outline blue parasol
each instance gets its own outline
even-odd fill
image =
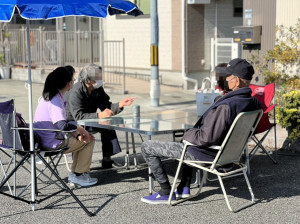
[[[34,148],[33,133],[33,121],[32,98],[31,64],[31,60],[29,31],[30,29],[28,20],[44,20],[62,17],[73,16],[105,17],[108,15],[125,14],[136,16],[143,14],[136,5],[129,1],[119,0],[1,0],[0,5],[0,22],[9,22],[13,16],[16,9],[22,18],[26,19],[27,28],[28,70],[28,82],[27,80],[28,87],[29,109],[30,140],[30,149],[32,152]],[[31,191],[32,199],[32,208],[34,211],[35,193],[34,166],[34,156],[32,153],[31,160],[32,177],[31,179],[32,193]]]

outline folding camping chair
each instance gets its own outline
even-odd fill
[[[0,184],[0,194],[25,202],[32,205],[34,211],[35,205],[56,195],[62,192],[68,192],[72,197],[89,216],[95,215],[87,210],[87,209],[73,192],[60,177],[56,167],[64,153],[69,147],[64,147],[58,150],[47,151],[37,144],[36,143],[35,148],[32,152],[27,148],[23,147],[22,141],[19,141],[19,131],[29,131],[29,127],[17,127],[16,116],[14,105],[14,99],[6,102],[0,103],[0,121],[3,138],[3,143],[2,148],[10,149],[15,155],[11,157],[15,160],[13,168],[9,170],[9,173],[5,173],[5,177]],[[2,189],[5,184],[9,185],[9,181],[12,176],[16,177],[17,172],[21,167],[25,168],[34,178],[34,184],[31,183],[25,187],[25,191],[31,184],[35,186],[35,196],[30,200],[23,196],[24,189],[22,189],[21,193],[17,195],[15,191],[11,194],[9,194]],[[51,194],[46,194],[43,198],[37,199],[42,189],[37,187],[41,179],[37,174],[36,174],[38,170],[42,176],[46,178],[46,185],[54,184],[60,188],[60,190]],[[38,157],[45,166],[43,170],[37,169],[35,161],[33,164],[34,169],[31,170],[25,167],[26,163],[30,163],[32,167],[31,160],[33,154],[34,158]],[[44,170],[49,170],[50,176],[45,173]],[[61,130],[51,130],[50,131],[61,132]],[[45,161],[48,157],[50,158],[49,162]],[[16,156],[16,155],[21,158],[19,161]],[[48,130],[46,129],[34,129],[37,130]],[[16,182],[14,182],[14,186],[16,187]],[[53,161],[57,158],[57,162]],[[67,134],[70,132],[64,132]],[[22,181],[24,178],[22,175]],[[53,176],[56,178],[53,180]]]
[[[235,212],[249,206],[255,202],[254,194],[253,193],[246,173],[247,169],[247,165],[242,162],[241,157],[243,153],[248,140],[252,135],[262,115],[262,110],[258,110],[250,112],[242,112],[236,117],[221,146],[213,146],[209,148],[218,151],[214,161],[199,161],[185,160],[184,156],[188,147],[193,144],[186,142],[182,153],[179,162],[169,199],[168,203],[171,205],[175,205],[184,201],[198,196],[199,195],[206,180],[208,172],[217,175],[219,181],[224,195],[227,206],[229,210]],[[190,166],[195,167],[203,171],[203,176],[200,184],[199,189],[196,194],[190,196],[190,197],[174,201],[171,200],[172,196],[172,192],[174,192],[177,180],[182,164],[184,163]],[[233,210],[230,205],[228,198],[222,179],[236,174],[243,174],[247,184],[251,197],[251,201],[247,204],[242,206],[237,209]],[[230,171],[226,172],[222,172],[217,168],[233,163],[235,164],[234,168]],[[228,181],[233,179],[229,177]]]
[[[13,160],[13,156],[10,149],[13,148],[21,148],[21,144],[18,138],[14,138],[14,136],[17,137],[17,135],[14,135],[13,130],[10,128],[16,125],[12,123],[13,121],[13,100],[12,100],[4,102],[0,102],[0,125],[2,136],[0,147],[1,156],[0,159],[0,164],[3,176],[0,180],[0,184],[7,176],[7,173],[11,166],[12,166]],[[16,188],[12,189],[12,185],[8,182],[6,183],[11,195],[13,195],[13,192]]]
[[[252,85],[248,86],[252,89],[252,96],[256,98],[261,102],[263,111],[264,112],[260,121],[254,133],[251,138],[255,143],[255,145],[253,149],[249,152],[249,160],[251,160],[258,150],[259,148],[272,160],[274,164],[277,164],[277,161],[270,154],[265,148],[262,143],[270,132],[273,127],[274,131],[274,137],[275,155],[276,159],[277,157],[277,146],[276,129],[275,106],[275,104],[271,104],[273,97],[274,99],[275,89],[275,85],[274,83],[264,86]],[[269,118],[268,113],[272,111],[273,109],[273,123],[270,122]],[[265,132],[263,136],[259,139],[260,138],[256,135],[262,133]]]

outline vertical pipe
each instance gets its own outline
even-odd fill
[[[90,63],[93,63],[93,42],[92,27],[92,19],[93,18],[89,17],[89,32],[88,32],[90,35],[90,54],[91,60],[90,58]]]
[[[218,12],[218,5],[217,1],[219,0],[215,0],[215,22],[214,33],[215,49],[214,47],[215,51],[215,64],[213,68],[211,69],[213,70],[215,69],[215,65],[216,67],[218,63],[218,43],[217,39],[218,35],[218,14],[217,16]]]
[[[79,67],[78,62],[78,44],[77,29],[77,18],[78,17],[74,16],[74,43],[75,47],[74,45],[75,51],[75,64],[78,68]]]
[[[32,100],[32,90],[31,71],[31,61],[30,42],[30,27],[29,22],[30,21],[26,20],[27,32],[27,44],[28,64],[28,77],[27,84],[28,88],[29,108],[29,122],[30,142],[30,151],[34,151],[34,147],[33,128],[33,119]],[[32,207],[34,210],[35,194],[35,190],[36,188],[35,183],[36,185],[35,178],[35,160],[33,152],[31,155],[31,187]]]
[[[100,34],[99,39],[99,57],[100,65],[102,68],[102,72],[104,76],[104,43],[103,26],[103,19],[101,18],[99,18],[99,30]]]
[[[151,105],[156,107],[159,106],[160,88],[159,77],[158,56],[158,46],[159,42],[158,29],[159,31],[158,24],[157,1],[157,0],[151,0],[150,8],[151,8],[151,37],[151,82],[150,91]]]
[[[126,76],[125,69],[125,38],[123,38],[123,94],[127,93],[126,92],[126,79],[125,74]]]
[[[198,87],[198,81],[195,79],[194,79],[187,77],[186,72],[186,0],[182,0],[182,36],[182,77],[187,83],[190,82],[194,83],[194,90],[196,91]],[[186,89],[188,89],[188,84],[187,86],[186,84]]]

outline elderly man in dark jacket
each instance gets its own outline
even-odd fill
[[[226,80],[231,91],[224,96],[217,99],[213,105],[204,113],[193,127],[184,133],[183,139],[198,146],[192,146],[188,147],[185,157],[187,159],[213,161],[216,155],[216,151],[207,148],[212,145],[220,145],[224,139],[234,120],[239,113],[261,109],[261,105],[259,101],[251,96],[252,91],[249,87],[254,71],[253,67],[245,60],[238,58],[231,60],[223,73],[227,74]],[[183,148],[183,143],[171,142],[147,141],[142,144],[142,153],[153,174],[160,185],[161,190],[153,195],[147,196],[140,199],[144,202],[152,204],[167,204],[171,188],[169,181],[161,162],[161,157],[174,158],[180,158]],[[190,186],[192,175],[192,168],[186,165],[182,169],[182,177],[181,181],[173,195],[172,199],[190,197]]]
[[[85,66],[81,71],[78,78],[78,82],[74,84],[73,88],[65,95],[65,99],[67,102],[66,108],[67,118],[68,121],[87,119],[104,118],[113,116],[123,111],[124,106],[130,106],[136,97],[129,97],[124,99],[117,103],[112,103],[109,96],[107,95],[102,86],[102,68],[94,64],[90,64]],[[111,156],[120,152],[121,151],[115,130],[110,130],[98,128],[99,129],[92,129],[99,132],[101,136],[103,157],[102,164],[102,168],[110,168],[118,165],[111,159]],[[100,112],[96,112],[99,108]]]

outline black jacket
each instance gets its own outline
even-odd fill
[[[212,145],[220,145],[223,141],[228,131],[236,116],[241,112],[246,112],[261,109],[261,105],[259,101],[255,98],[251,96],[252,92],[250,88],[246,87],[229,93],[217,100],[200,118],[197,122],[194,127],[186,131],[183,137],[183,139],[198,146],[200,148],[207,148]],[[195,154],[192,149],[192,147],[189,147],[188,150],[191,154]]]
[[[93,119],[97,118],[97,109],[104,110],[107,108],[112,110],[114,114],[120,113],[123,109],[119,109],[119,103],[114,103],[110,102],[110,97],[107,95],[102,87],[92,91],[91,95],[88,94],[87,88],[82,81],[74,84],[71,90],[65,94],[65,99],[67,103],[66,108],[66,117],[68,121],[76,120],[89,119]]]

